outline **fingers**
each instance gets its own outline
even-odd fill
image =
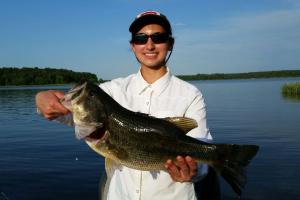
[[[174,164],[172,160],[168,160],[165,167],[166,167],[171,177],[174,181],[178,181],[181,182],[180,173],[178,167]]]
[[[184,178],[189,177],[190,170],[184,158],[180,156],[179,156],[175,159],[177,159],[177,166],[180,170],[180,176]]]
[[[45,91],[39,92],[36,96],[36,105],[38,109],[40,114],[44,116],[46,118],[50,120],[52,120],[58,117],[58,116],[66,114],[70,112],[67,108],[66,108],[60,103],[60,99],[63,98],[64,94],[63,93],[59,91],[49,90],[50,91]]]
[[[186,156],[184,159],[182,156],[177,156],[176,161],[176,163],[175,164],[172,160],[168,160],[165,165],[165,166],[169,173],[171,177],[174,181],[182,182],[186,182],[191,181],[193,177],[197,174],[197,164],[190,156]]]
[[[60,91],[52,90],[53,94],[58,98],[60,99],[64,98],[64,93]]]
[[[188,155],[185,159],[187,164],[189,167],[190,172],[190,176],[193,177],[196,175],[197,175],[197,163],[189,156]]]
[[[62,114],[66,114],[70,112],[69,110],[60,103],[60,101],[53,101],[55,102],[51,102],[50,105],[53,110],[53,112],[57,113],[61,115]]]

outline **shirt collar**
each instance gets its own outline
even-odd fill
[[[144,79],[141,73],[141,71],[140,69],[136,75],[136,87],[137,91],[135,91],[139,94],[143,94],[143,92],[148,91],[146,90],[151,88],[151,90],[157,95],[159,95],[168,85],[170,81],[171,77],[171,73],[168,67],[167,69],[167,73],[153,83],[151,84],[147,83]]]

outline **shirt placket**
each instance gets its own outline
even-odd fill
[[[141,103],[143,104],[141,105],[140,106],[140,112],[142,112],[146,114],[150,114],[151,110],[151,103],[153,92],[152,86],[150,84],[148,85],[138,94],[141,95],[142,99],[143,99]]]
[[[139,94],[144,96],[144,102],[143,109],[142,109],[144,113],[149,114],[151,113],[151,105],[153,93],[154,92],[150,84]],[[143,180],[143,171],[141,171],[139,175],[139,188],[135,189],[137,190],[135,191],[138,198],[136,199],[142,200],[142,196]]]
[[[151,105],[152,99],[153,91],[150,85],[149,90],[146,98],[146,102],[145,102],[147,109],[147,114],[151,114]]]

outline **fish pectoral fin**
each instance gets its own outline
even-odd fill
[[[101,199],[107,199],[107,196],[111,179],[116,169],[121,169],[122,167],[122,166],[113,160],[109,158],[105,158],[105,165],[106,177],[106,181],[101,183]]]
[[[179,117],[166,117],[168,118],[163,118],[163,119],[172,123],[182,130],[185,132],[183,133],[187,133],[191,130],[197,127],[198,125],[196,121],[197,120],[191,119],[193,118]]]
[[[112,177],[113,174],[116,169],[120,169],[123,167],[120,164],[109,158],[105,158],[105,170],[108,177]]]
[[[127,151],[124,149],[119,147],[117,148],[111,148],[110,151],[116,158],[120,160],[124,160],[128,158],[129,157]]]

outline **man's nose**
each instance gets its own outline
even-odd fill
[[[146,44],[146,48],[149,49],[154,49],[155,47],[155,45],[151,38],[149,37]]]

